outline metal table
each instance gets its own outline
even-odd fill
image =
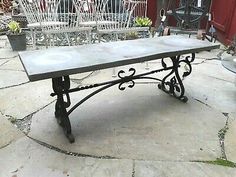
[[[112,86],[117,85],[120,90],[123,90],[134,87],[136,79],[152,79],[156,81],[159,81],[158,88],[170,95],[184,102],[187,102],[188,98],[184,95],[185,91],[181,76],[184,77],[188,76],[192,70],[191,64],[194,60],[196,52],[207,51],[212,49],[219,48],[219,44],[213,44],[206,41],[202,41],[181,36],[163,36],[165,37],[142,39],[94,44],[80,46],[52,48],[43,50],[19,52],[19,56],[30,81],[36,81],[44,79],[52,79],[53,92],[50,96],[57,96],[57,101],[55,107],[55,117],[57,118],[58,122],[63,128],[66,135],[70,142],[74,142],[74,138],[71,131],[71,126],[69,116],[77,107],[94,95]],[[130,68],[127,74],[124,70],[118,71],[118,79],[103,82],[77,88],[70,88],[70,79],[69,75],[126,65],[159,59],[160,59],[161,63],[159,69],[149,71],[145,73],[137,74],[135,68]],[[71,104],[70,99],[70,93],[96,87],[97,89],[81,100],[68,110]],[[168,71],[165,77],[161,78],[154,77],[157,73],[163,71]],[[188,68],[180,77],[179,69],[183,66]],[[180,56],[185,54],[190,54],[183,57]],[[167,60],[172,61],[167,63]],[[63,95],[67,96],[64,99]]]
[[[236,74],[236,62],[233,61],[233,59],[236,59],[236,56],[231,56],[233,57],[229,57],[222,60],[222,65],[227,69],[232,72]]]

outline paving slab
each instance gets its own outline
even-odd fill
[[[16,57],[12,59],[9,59],[9,62],[6,63],[0,67],[0,69],[11,70],[24,71],[25,73],[23,66],[20,61],[19,57]],[[1,59],[0,61],[1,63]]]
[[[8,40],[6,35],[2,35],[1,37],[0,35],[0,40]]]
[[[5,48],[6,46],[7,45],[5,40],[0,40],[0,48]]]
[[[0,177],[46,177],[44,176],[52,177],[79,177],[77,176],[86,177],[130,177],[132,173],[132,160],[102,159],[78,157],[73,156],[64,154],[48,148],[44,147],[25,137],[0,150],[1,163],[0,168]]]
[[[67,151],[100,156],[110,156],[119,158],[157,160],[208,160],[215,159],[221,155],[221,151],[219,146],[218,131],[225,125],[226,119],[222,114],[192,99],[186,104],[169,96],[157,89],[157,84],[147,84],[143,85],[139,84],[132,89],[127,89],[123,92],[114,87],[100,93],[83,104],[74,112],[69,116],[72,124],[72,130],[75,137],[75,144],[70,144],[64,135],[62,129],[58,126],[54,117],[54,105],[50,105],[44,109],[35,114],[32,119],[31,129],[29,136],[59,148]],[[87,90],[80,93],[76,93],[72,94],[72,104],[79,100],[89,93]]]
[[[6,59],[13,58],[18,56],[18,52],[14,51],[13,52],[11,48],[0,48],[0,55],[1,53],[0,59]]]
[[[235,99],[236,101],[236,88],[234,83],[234,79],[235,75],[234,74],[229,72],[220,65],[219,61],[215,61],[215,63],[219,63],[217,65],[213,65],[205,63],[203,64],[194,66],[191,75],[186,78],[184,82],[186,87],[186,92],[194,98],[206,104],[207,104],[213,108],[218,110],[222,112],[235,112],[236,104]]]
[[[204,51],[197,53],[196,54],[196,58],[200,58],[207,59],[217,58],[217,54],[219,54],[221,50],[217,49],[215,49],[208,51]]]
[[[3,65],[9,61],[9,59],[1,59],[0,62],[0,69],[2,66]]]
[[[137,80],[134,90],[127,87],[123,92],[118,90],[116,86],[95,96],[86,102],[70,115],[72,123],[72,129],[76,140],[75,144],[70,144],[64,135],[62,129],[58,126],[54,117],[54,102],[50,104],[54,99],[49,96],[52,91],[50,79],[43,81],[21,85],[14,87],[0,90],[0,176],[24,177],[43,176],[58,177],[63,176],[102,177],[115,176],[124,177],[129,176],[141,177],[146,176],[187,177],[191,176],[202,177],[206,176],[223,177],[236,177],[235,169],[200,163],[188,162],[194,160],[214,160],[222,154],[219,146],[218,131],[225,126],[226,118],[221,112],[230,112],[229,128],[225,137],[225,149],[228,160],[236,162],[235,139],[236,118],[235,105],[235,89],[233,85],[234,75],[222,67],[220,61],[204,59],[215,58],[220,50],[214,50],[196,54],[192,74],[184,80],[189,101],[187,104],[181,103],[157,89],[157,85],[147,83],[151,80]],[[13,83],[20,84],[26,77],[21,74],[17,75],[23,68],[18,57],[18,53],[12,51],[6,36],[0,36],[0,84],[11,87]],[[112,77],[112,68],[91,73],[78,74],[71,76],[73,86],[91,84],[101,81],[116,79]],[[29,136],[30,136],[55,147],[50,148],[42,146],[26,137],[13,126],[3,115],[20,119],[34,112],[37,112],[33,116]],[[121,69],[127,70],[131,67],[137,68],[137,72],[146,72],[152,69],[159,68],[161,60],[148,61],[149,70],[146,69],[147,63],[142,63],[132,66],[116,68],[116,73]],[[72,104],[88,94],[88,90],[72,94]],[[113,157],[115,159],[99,159],[104,156]],[[75,152],[66,156],[63,152]],[[84,155],[93,156],[94,157],[80,157]],[[160,78],[165,73],[160,73]],[[5,47],[1,48],[4,43]]]
[[[1,36],[0,39],[0,48],[5,48],[7,44],[7,38],[4,36],[5,37]]]
[[[199,64],[205,62],[205,59],[199,58],[195,58],[195,60],[191,63],[195,65],[195,64]]]
[[[194,65],[193,68],[193,73],[202,74],[206,76],[214,78],[224,80],[222,81],[234,82],[234,74],[230,72],[222,66],[221,61],[222,60],[215,60],[210,63],[203,63],[198,65]]]
[[[19,84],[26,83],[29,81],[27,76],[25,72],[19,71],[8,70],[4,70],[0,69],[0,79],[1,77],[0,84],[0,89],[7,87],[21,85]]]
[[[24,136],[24,134],[18,130],[15,126],[8,121],[6,117],[4,117],[1,113],[0,116],[0,131],[1,129],[0,138],[0,152],[2,148],[7,146],[14,141]]]
[[[51,84],[51,80],[46,80],[44,81],[36,82],[20,85],[16,87],[12,87],[0,90],[0,108],[1,112],[5,115],[9,115],[17,119],[21,119],[30,114],[40,109],[48,104],[54,100],[56,99],[49,96],[52,91]],[[18,72],[21,73],[23,72]]]
[[[143,176],[152,177],[187,177],[191,176],[198,177],[235,177],[236,175],[236,169],[232,168],[215,165],[206,164],[202,163],[182,162],[163,162],[143,161],[135,161],[135,177],[145,177]]]

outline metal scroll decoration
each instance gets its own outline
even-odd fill
[[[128,87],[130,88],[134,87],[135,83],[133,79],[134,74],[135,76],[136,70],[134,68],[130,68],[129,70],[130,74],[128,75],[122,76],[125,74],[126,74],[124,70],[120,70],[118,73],[118,77],[123,80],[122,81],[119,85],[118,88],[123,91],[123,89],[124,91],[126,87],[123,85],[128,83],[129,84]]]
[[[173,68],[170,72],[170,73],[165,76],[162,80],[162,82],[157,86],[165,92],[185,102],[188,100],[186,96],[184,96],[185,90],[183,85],[182,80],[180,77],[178,69],[179,68],[181,64],[185,64],[185,65],[188,69],[184,72],[183,73],[182,77],[185,77],[189,75],[192,71],[191,62],[193,62],[195,58],[195,54],[192,54],[192,56],[186,56],[184,59],[180,60],[180,56],[171,57],[171,60],[173,64]],[[163,58],[162,60],[162,64],[163,68],[167,68],[167,64],[165,62]]]
[[[70,122],[66,108],[68,108],[71,104],[70,98],[69,94],[70,82],[69,76],[65,76],[63,77],[53,78],[52,81],[53,90],[57,96],[57,100],[55,106],[55,116],[57,120],[59,125],[62,126],[63,129],[65,134],[68,138],[71,143],[74,142],[74,137],[71,133],[71,126]],[[65,93],[66,97],[67,100],[65,101],[63,96]]]

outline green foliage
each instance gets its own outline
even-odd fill
[[[12,34],[17,34],[21,33],[20,23],[19,25],[19,23],[15,21],[11,21],[8,25],[9,32]]]
[[[126,39],[137,39],[138,37],[138,33],[136,32],[130,32],[126,35]]]
[[[192,161],[194,162],[198,162],[210,164],[214,165],[218,165],[227,167],[236,168],[236,164],[235,163],[224,159],[218,158],[216,160],[212,161]]]
[[[135,26],[142,27],[148,27],[152,25],[152,23],[151,19],[150,19],[147,17],[137,17],[135,20]]]
[[[214,161],[211,161],[208,163],[212,164],[224,166],[235,168],[236,166],[236,164],[233,162],[226,160],[218,158]]]

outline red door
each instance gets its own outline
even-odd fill
[[[152,21],[152,26],[156,25],[155,24],[156,19],[157,15],[157,0],[148,0],[147,3],[147,15]]]
[[[212,22],[217,31],[217,38],[222,42],[227,45],[231,43],[232,40],[234,35],[236,35],[236,0],[213,0],[211,11],[213,19]]]

